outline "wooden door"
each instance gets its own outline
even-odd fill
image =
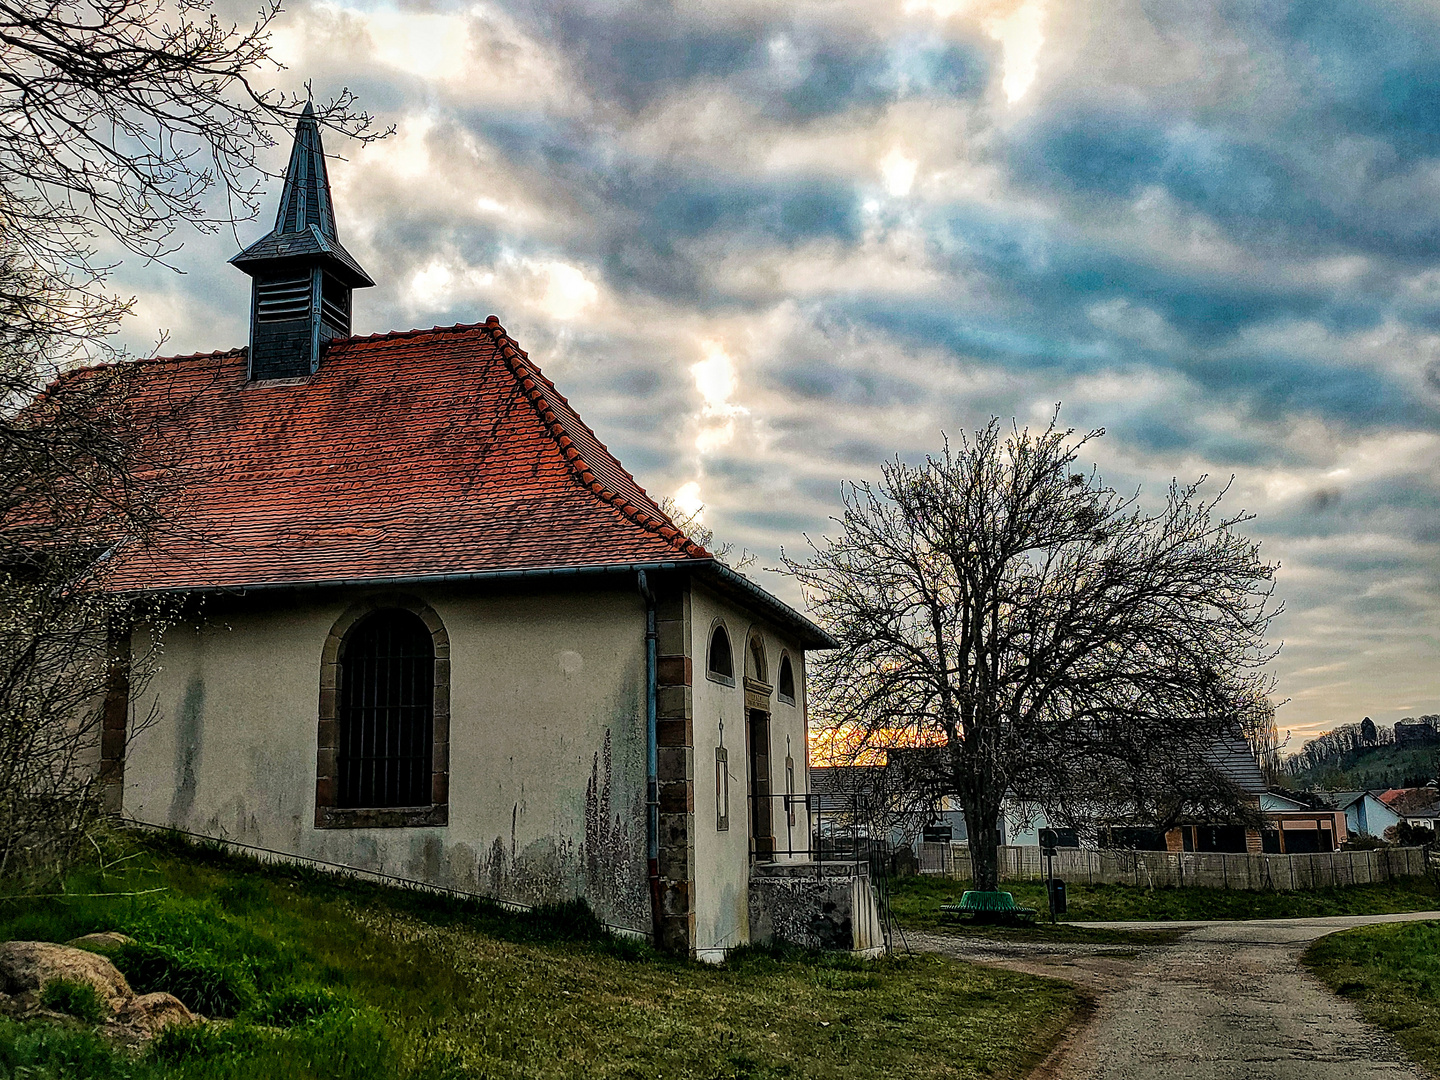
[[[767,861],[774,857],[773,816],[770,765],[769,730],[769,713],[753,709],[748,712],[749,767],[751,818],[751,851],[756,859]]]

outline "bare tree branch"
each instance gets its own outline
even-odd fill
[[[105,589],[106,558],[117,546],[145,544],[181,480],[181,446],[167,437],[168,423],[136,422],[128,403],[138,368],[108,339],[132,306],[106,289],[111,266],[97,252],[104,246],[164,263],[178,248],[187,228],[210,232],[256,213],[264,175],[260,155],[299,114],[306,99],[256,87],[279,67],[271,54],[269,32],[280,7],[266,0],[251,27],[223,24],[205,0],[0,0],[0,875],[56,875],[77,854],[99,817],[98,754],[105,694],[117,671],[113,647],[137,621],[164,619],[165,608]],[[378,138],[348,89],[317,109],[319,122],[359,139]],[[132,690],[143,684],[151,657],[142,642],[124,660]],[[130,733],[147,719],[131,717]]]

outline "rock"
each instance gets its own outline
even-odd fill
[[[186,1025],[204,1022],[203,1018],[196,1016],[176,997],[166,992],[155,992],[136,996],[121,1008],[115,1019],[120,1023],[139,1030],[148,1036],[156,1034],[166,1027],[176,1024]]]
[[[105,1006],[113,1013],[134,996],[124,977],[108,959],[95,953],[65,945],[42,942],[9,941],[0,944],[0,992],[15,995],[37,993],[50,981],[61,978],[87,982],[95,988]]]
[[[88,934],[73,939],[66,944],[70,946],[97,951],[104,951],[116,949],[124,945],[133,943],[134,939],[124,934],[111,931]]]

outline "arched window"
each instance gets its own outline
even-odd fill
[[[768,675],[764,644],[761,637],[757,634],[751,636],[748,643],[747,676],[757,682],[764,684],[768,684]]]
[[[778,679],[777,692],[780,699],[792,705],[796,704],[795,684],[792,664],[789,655],[784,655],[781,660]]]
[[[716,625],[711,636],[708,655],[707,670],[710,675],[733,684],[734,668],[730,641],[723,625]]]
[[[339,659],[338,806],[344,808],[420,807],[432,803],[435,665],[435,648],[431,630],[411,611],[389,608],[377,610],[356,622],[344,639]]]

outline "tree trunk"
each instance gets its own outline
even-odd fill
[[[985,807],[965,806],[965,814],[972,865],[972,888],[979,891],[998,891],[998,810]]]

